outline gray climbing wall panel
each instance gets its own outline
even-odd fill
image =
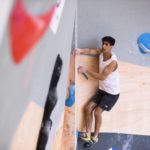
[[[116,0],[113,1],[109,0],[81,0],[83,1],[78,0],[78,47],[81,48],[92,48],[99,47],[101,44],[101,38],[104,36],[109,35],[115,37],[116,41],[116,46],[115,44],[114,50],[117,54],[119,60],[126,61],[136,64],[142,65],[150,67],[150,54],[148,54],[144,55],[140,53],[138,48],[137,41],[138,37],[143,33],[150,33],[150,25],[149,27],[150,21],[149,17],[150,15],[149,7],[150,5],[150,1],[148,0],[131,0],[133,1],[128,0],[124,1]]]
[[[13,33],[10,29],[11,25],[10,18],[8,19],[7,28],[2,40],[0,50],[0,75],[1,73],[0,82],[0,95],[1,99],[0,104],[0,132],[1,138],[0,145],[0,149],[7,150],[11,147],[12,142],[17,143],[16,139],[16,135],[19,135],[23,138],[17,138],[26,142],[26,140],[31,138],[30,144],[20,142],[20,149],[35,149],[36,139],[34,144],[31,142],[33,138],[30,134],[30,132],[33,136],[32,130],[32,126],[38,129],[41,124],[41,119],[39,119],[42,115],[43,109],[47,95],[55,60],[59,53],[63,61],[63,65],[62,72],[59,83],[57,88],[58,92],[58,102],[51,116],[53,123],[49,137],[49,140],[46,149],[50,149],[51,140],[56,129],[59,124],[60,118],[63,112],[66,94],[67,81],[69,64],[71,48],[73,29],[75,17],[76,0],[64,0],[60,1],[52,0],[40,0],[36,1],[32,0],[30,1],[18,0],[13,3],[15,7],[15,2],[22,1],[23,9],[24,13],[28,12],[29,16],[44,15],[55,6],[55,13],[51,16],[55,19],[49,23],[45,31],[30,49],[30,52],[24,56],[22,60],[16,63],[14,59],[15,55],[16,54],[12,55],[12,51],[13,49],[11,44],[12,40]],[[31,105],[29,104],[33,104],[40,110],[40,114],[36,114],[35,107],[31,107],[31,112],[28,111]],[[35,17],[34,23],[39,23],[43,27],[43,22],[37,21]],[[35,123],[32,119],[37,117],[40,121]],[[28,37],[32,36],[28,30],[22,35],[29,34]],[[24,131],[26,135],[22,135],[23,130],[19,130],[22,126],[25,130]],[[20,42],[23,38],[26,40],[24,36],[20,36]],[[18,32],[21,32],[22,29],[18,27]],[[37,132],[34,136],[34,138],[37,138]],[[26,115],[27,113],[26,121],[24,120]],[[19,40],[18,42],[18,47],[20,45]],[[20,52],[24,49],[19,49]],[[32,143],[35,146],[31,147]],[[25,147],[28,145],[30,147]]]

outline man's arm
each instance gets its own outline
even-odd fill
[[[103,51],[99,48],[89,49],[90,48],[86,49],[75,49],[75,53],[78,54],[87,54],[98,55]]]
[[[84,72],[86,73],[90,76],[96,79],[101,80],[105,80],[111,72],[115,71],[116,70],[118,66],[116,61],[112,61],[108,66],[106,66],[102,74],[101,74],[87,70]]]

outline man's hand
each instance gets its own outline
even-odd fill
[[[85,67],[81,66],[79,66],[78,69],[78,73],[86,73],[87,71],[87,69]]]
[[[76,48],[75,48],[73,53],[74,55],[75,56],[80,54],[80,50]]]

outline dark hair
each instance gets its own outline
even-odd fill
[[[111,45],[114,46],[115,43],[115,39],[112,37],[110,36],[106,36],[102,38],[102,42],[106,41],[107,42]]]

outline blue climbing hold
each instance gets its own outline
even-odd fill
[[[150,53],[150,33],[144,33],[140,35],[137,40],[138,47],[141,53],[144,54]]]
[[[113,148],[109,148],[109,150],[118,150],[116,148],[112,147]]]
[[[76,85],[72,84],[69,86],[69,97],[70,98],[66,99],[65,104],[67,107],[70,107],[74,104],[75,100],[75,86]]]

